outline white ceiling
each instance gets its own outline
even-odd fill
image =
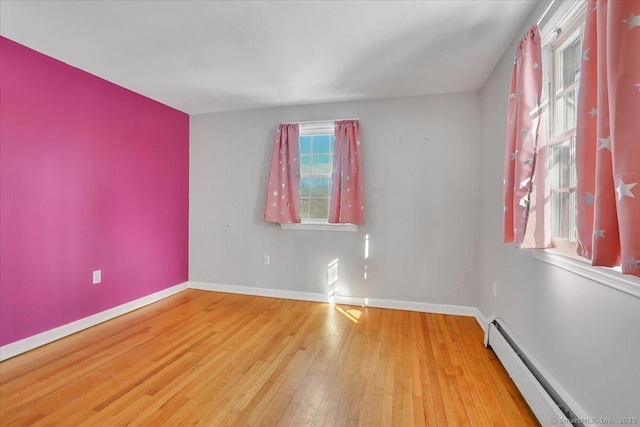
[[[535,4],[535,0],[360,1],[12,1],[0,0],[0,33],[10,39],[127,88],[190,114],[262,107],[467,91],[479,89]]]

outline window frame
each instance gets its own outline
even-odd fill
[[[564,255],[574,258],[576,257],[577,242],[575,241],[576,227],[576,208],[565,207],[569,210],[568,215],[573,211],[573,217],[568,220],[569,238],[558,237],[553,235],[553,231],[556,225],[553,220],[554,215],[553,194],[560,193],[569,193],[569,203],[572,199],[577,200],[576,188],[577,182],[575,175],[575,141],[577,125],[556,134],[557,120],[557,101],[580,85],[580,80],[559,91],[557,87],[558,70],[557,61],[559,53],[575,41],[575,33],[586,23],[587,1],[578,3],[568,11],[564,11],[563,16],[555,21],[552,27],[546,26],[542,36],[545,97],[541,106],[547,109],[547,146],[550,167],[553,160],[554,147],[558,147],[568,142],[570,163],[569,168],[569,187],[552,188],[552,182],[549,188],[550,217],[551,247]],[[584,37],[583,29],[578,37]]]
[[[314,150],[313,137],[317,136],[328,135],[335,137],[335,122],[315,122],[310,124],[301,123],[299,130],[299,144],[302,137],[308,136],[311,137],[310,148],[310,153],[303,155],[300,149],[300,166],[302,170],[302,156],[309,156],[310,162],[311,173],[303,175],[301,169],[300,174],[300,188],[302,188],[302,182],[303,178],[309,178],[310,182],[310,192],[309,196],[300,195],[301,211],[303,198],[309,200],[309,211],[311,211],[311,201],[314,199],[327,199],[327,215],[326,219],[303,218],[301,214],[301,220],[303,224],[328,224],[328,219],[331,200],[331,185],[334,156],[334,152],[331,148],[333,144],[330,143],[330,152],[326,153],[330,157],[329,168],[329,172],[325,173],[315,173],[313,166],[314,158]],[[313,178],[329,178],[329,185],[327,197],[313,196],[312,191],[312,186]],[[321,155],[325,153],[318,153]]]

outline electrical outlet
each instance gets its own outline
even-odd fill
[[[270,256],[268,255],[264,255],[263,260],[264,265],[270,265]]]
[[[493,281],[492,290],[494,298],[495,297],[497,297],[497,295],[498,285],[496,281]]]
[[[101,270],[95,270],[97,271],[93,271],[93,285],[101,283]]]

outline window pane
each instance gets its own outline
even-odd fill
[[[313,137],[313,150],[314,154],[326,154],[330,153],[330,135],[317,135]]]
[[[570,235],[570,223],[572,219],[570,218],[572,210],[570,207],[570,193],[564,192],[561,195],[561,206],[560,229],[560,237],[568,239]]]
[[[576,127],[576,115],[578,96],[578,83],[580,79],[582,59],[583,55],[582,48],[582,26],[573,32],[565,43],[555,51],[554,58],[554,73],[555,77],[554,88],[555,99],[554,100],[553,134],[557,135],[563,133]]]
[[[299,138],[300,144],[300,154],[310,154],[311,141],[311,137],[309,136],[302,136]]]
[[[581,73],[582,54],[581,37],[580,33],[582,29],[578,29],[570,37],[575,39],[564,48],[556,51],[555,56],[555,94],[558,94],[575,83],[579,81]]]
[[[581,46],[581,38],[579,37],[573,42],[561,51],[562,59],[562,71],[561,75],[562,77],[561,88],[567,88],[580,79],[582,57]]]
[[[552,213],[552,236],[565,239],[569,239],[572,233],[571,226],[574,220],[571,216],[575,217],[575,207],[571,208],[572,199],[570,192],[555,192],[551,194],[552,202],[551,207]],[[573,198],[573,202],[575,205],[575,198]]]
[[[569,188],[571,185],[572,176],[571,178],[571,145],[567,142],[562,145],[561,149],[560,180],[560,184],[561,188]]]
[[[571,161],[572,159],[571,146],[568,141],[559,144],[551,146],[549,172],[551,189],[569,188],[572,183],[572,174]]]
[[[551,194],[551,232],[553,237],[560,237],[560,219],[561,215],[560,210],[561,206],[560,201],[560,197],[561,193],[553,192]]]
[[[560,134],[576,127],[577,107],[577,99],[578,87],[576,87],[556,100],[556,135]]]
[[[311,199],[310,210],[310,219],[328,219],[328,205],[329,199],[323,198],[321,199]]]
[[[559,152],[556,146],[551,146],[549,153],[549,167],[550,189],[559,189],[559,168],[560,170],[559,161]]]
[[[551,196],[551,236],[566,239],[574,243],[576,239],[576,224],[577,198],[575,190],[576,183],[575,152],[575,137],[572,136],[570,139],[551,147],[550,154],[550,168],[549,173],[550,183],[552,191]]]
[[[312,168],[313,174],[331,174],[331,164],[329,155],[313,155],[313,166]]]
[[[300,196],[303,197],[309,197],[310,193],[311,185],[311,181],[310,183],[311,178],[306,177],[302,177],[300,181]]]
[[[310,200],[308,199],[301,199],[301,209],[300,207],[301,218],[309,219],[310,205]]]
[[[326,177],[322,177],[320,178],[312,178],[311,185],[311,197],[329,197],[330,191],[330,178]]]
[[[564,107],[564,101],[563,97],[555,99],[555,104],[554,108],[555,110],[554,131],[554,135],[558,135],[562,133],[566,128],[564,121],[565,112]]]
[[[335,137],[334,135],[330,135],[330,153],[334,154],[334,143]]]
[[[311,156],[307,155],[301,155],[300,160],[300,174],[302,175],[306,175],[311,174]]]

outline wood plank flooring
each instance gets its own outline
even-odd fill
[[[90,426],[132,425],[155,426],[192,424],[214,426],[538,426],[534,416],[492,351],[482,346],[482,331],[474,318],[326,304],[191,290],[187,290],[157,303],[1,363],[0,368],[0,425]]]

